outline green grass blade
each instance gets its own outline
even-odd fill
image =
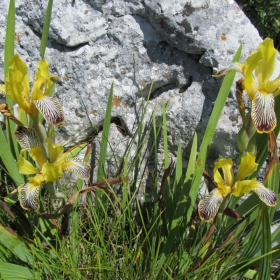
[[[268,188],[273,190],[277,195],[279,192],[279,177],[280,179],[279,170],[279,159],[277,154],[278,150],[276,142],[276,138],[274,138],[273,133],[269,135],[269,142],[268,146],[270,151],[270,160],[269,164],[267,168],[269,169],[267,173],[265,178],[264,185]],[[272,247],[271,224],[275,213],[276,207],[269,207],[262,202],[262,236],[261,249],[261,253],[264,254],[268,253],[272,251]],[[272,274],[271,273],[271,268],[272,256],[268,255],[262,259],[260,263],[260,279],[269,279],[268,275]]]
[[[173,198],[173,194],[170,188],[170,177],[169,175],[165,181],[163,188],[163,199],[166,210],[165,212],[169,222],[170,222],[173,216],[174,211]],[[166,109],[167,105],[163,104],[162,105],[162,114],[163,124],[162,122],[163,128],[163,133],[164,153],[164,166],[165,170],[169,168],[169,162],[168,143],[167,130],[167,126]]]
[[[188,209],[195,204],[196,199],[204,168],[208,152],[214,135],[215,129],[217,125],[229,93],[235,76],[235,72],[230,72],[232,73],[227,74],[221,86],[211,115],[203,138],[198,157],[194,177],[192,184],[192,190],[189,195],[188,205]],[[241,55],[242,49],[242,44],[236,53],[232,62],[239,61]],[[189,222],[191,213],[189,211],[187,217],[187,222]]]
[[[0,262],[0,275],[1,279],[14,279],[21,280],[25,279],[27,280],[34,279],[33,275],[32,270],[29,269],[23,266],[10,263],[2,262]]]
[[[191,190],[188,194],[187,202],[183,204],[187,210],[187,214],[185,224],[187,225],[190,221],[191,216],[199,188],[206,160],[207,155],[214,135],[215,129],[217,125],[229,93],[235,76],[235,72],[227,74],[221,86],[211,115],[203,138],[198,157],[194,174],[193,180],[191,184]],[[168,254],[171,250],[174,240],[175,232],[173,228],[180,221],[175,221],[179,218],[180,220],[180,215],[178,206],[174,215],[170,231],[159,262],[156,273],[156,277],[160,277],[163,266],[166,260]],[[242,50],[242,46],[240,46],[234,57],[233,62],[239,61],[241,54]]]
[[[101,141],[100,154],[98,169],[97,174],[97,180],[104,180],[105,175],[104,171],[106,159],[108,142],[110,126],[111,118],[112,103],[113,93],[113,83],[112,83],[109,94],[107,105],[104,122],[103,125],[102,137]]]
[[[238,274],[239,273],[244,272],[244,273],[248,271],[248,267],[249,268],[258,264],[259,260],[260,260],[264,257],[270,254],[272,254],[277,250],[270,252],[263,255],[257,256],[259,257],[251,258],[247,261],[245,261],[235,264],[234,265],[231,270],[227,272],[226,278],[222,278],[223,280],[230,279],[230,277]],[[260,279],[262,278],[258,278],[256,279]],[[268,279],[270,279],[269,277]]]
[[[1,225],[0,226],[0,241],[4,247],[13,253],[16,258],[18,258],[24,262],[28,264],[32,264],[32,255],[26,243],[19,237],[15,234],[10,233],[6,228]]]
[[[6,29],[6,33],[4,51],[4,82],[9,70],[9,65],[8,64],[9,60],[14,54],[15,29],[15,2],[14,0],[10,0],[9,8],[8,12]],[[7,136],[10,148],[15,158],[18,158],[19,152],[19,148],[17,142],[13,136],[16,126],[13,122],[7,122]],[[7,94],[6,97],[6,104],[7,102],[9,108],[13,108],[13,101]]]
[[[271,220],[269,216],[268,207],[268,206],[263,203],[262,204],[262,232],[261,251],[263,255],[272,251],[271,236],[270,224]],[[268,280],[270,279],[271,271],[271,267],[272,255],[270,254],[265,256],[260,260],[260,268],[259,279]]]
[[[1,127],[0,128],[0,157],[2,160],[9,175],[13,180],[17,186],[24,183],[23,177],[22,176],[18,171],[18,166],[17,166],[14,158],[10,150],[10,148],[7,142],[4,134]]]
[[[50,23],[51,19],[51,15],[52,11],[53,0],[49,0],[46,12],[43,29],[41,41],[40,48],[40,54],[42,59],[44,58],[45,52],[46,47],[47,43],[48,36]]]
[[[10,58],[14,55],[14,50],[15,30],[15,2],[14,0],[10,0],[10,3],[8,13],[6,31],[5,43],[4,52],[4,81],[8,71],[8,62]],[[13,105],[10,98],[7,95],[9,103],[7,102],[9,107],[12,107]]]
[[[177,157],[175,175],[175,180],[173,185],[174,195],[174,205],[177,205],[178,200],[181,193],[182,185],[182,167],[183,169],[182,162],[182,151],[181,144],[180,142],[178,146]]]
[[[160,274],[162,267],[166,260],[172,249],[172,247],[176,238],[178,239],[183,235],[184,235],[187,229],[187,225],[185,223],[185,227],[181,230],[180,236],[178,236],[179,225],[182,223],[183,219],[185,219],[185,215],[184,214],[187,209],[186,206],[186,201],[184,193],[189,191],[185,189],[189,186],[187,183],[191,177],[190,173],[194,170],[195,162],[197,147],[197,137],[195,133],[194,137],[190,156],[189,164],[186,177],[185,180],[180,197],[179,198],[172,221],[170,230],[161,256],[159,262],[155,275],[157,276]],[[180,147],[178,147],[178,152],[180,152]],[[189,212],[192,212],[192,208],[191,211]]]

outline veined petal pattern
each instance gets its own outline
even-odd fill
[[[258,91],[252,101],[252,106],[251,113],[252,119],[255,125],[258,132],[261,133],[268,133],[272,131],[276,126],[276,121],[277,123],[276,116],[274,110],[274,96],[272,93],[264,94]]]
[[[15,132],[15,137],[18,142],[21,146],[23,148],[29,151],[32,148],[36,146],[41,146],[41,143],[38,136],[33,128],[29,128],[24,126],[18,126]]]
[[[226,195],[222,195],[217,188],[213,190],[203,199],[199,201],[198,208],[199,215],[201,219],[206,221],[206,222],[210,221],[214,218],[217,213],[222,202],[225,196]]]
[[[71,159],[66,159],[64,163],[63,164],[63,170],[65,170],[71,172],[75,174],[80,178],[84,180],[88,179],[90,175],[90,165],[77,158],[69,158]]]
[[[38,211],[39,209],[39,200],[40,186],[34,185],[32,183],[28,182],[23,187],[20,194],[20,199],[19,199],[21,207],[24,209],[29,210]]]
[[[37,108],[48,122],[54,125],[58,125],[64,121],[64,116],[62,108],[60,104],[57,99],[47,96],[43,96],[43,98],[39,100],[33,100],[33,102]]]
[[[269,206],[276,206],[278,199],[278,198],[275,192],[267,188],[261,183],[257,181],[256,182],[253,188],[252,187],[252,191],[256,193],[263,202]]]

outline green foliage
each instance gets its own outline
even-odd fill
[[[270,279],[272,274],[279,275],[279,268],[271,272],[271,262],[280,258],[280,246],[271,244],[280,240],[280,228],[271,234],[270,226],[275,210],[280,208],[280,202],[273,208],[267,206],[258,199],[256,195],[252,195],[240,203],[238,198],[227,198],[223,208],[209,224],[201,220],[197,210],[198,192],[203,179],[205,164],[216,127],[232,85],[235,72],[230,72],[225,78],[220,89],[205,132],[201,140],[194,132],[190,153],[179,142],[175,161],[171,158],[168,143],[168,102],[153,112],[150,122],[144,122],[152,87],[147,98],[141,105],[140,119],[135,132],[127,146],[121,160],[117,161],[109,141],[113,91],[113,83],[110,89],[101,138],[101,148],[97,174],[99,181],[84,189],[84,179],[79,179],[73,184],[65,180],[56,180],[56,186],[48,182],[40,198],[40,209],[38,213],[22,209],[18,202],[18,194],[22,187],[16,188],[12,193],[9,187],[13,184],[6,178],[11,178],[16,186],[26,183],[27,179],[19,173],[15,162],[18,158],[12,128],[8,140],[0,129],[0,154],[3,161],[5,174],[1,179],[8,187],[1,193],[0,202],[0,279],[183,279],[240,279]],[[264,180],[264,185],[279,195],[279,166],[276,142],[271,133],[256,137],[259,169],[269,155],[269,167]],[[35,129],[43,141],[47,136],[50,140],[55,138],[55,127],[50,124],[47,132],[42,124],[43,116],[35,117],[30,121],[22,110],[19,114],[22,123]],[[62,154],[54,161],[57,165],[65,159],[70,160],[87,147],[83,163],[88,162],[91,154],[91,146],[81,142]],[[11,0],[8,19],[6,47],[13,43],[11,34],[14,33],[14,2]],[[52,1],[49,0],[40,52],[43,58],[46,46],[48,29],[50,24]],[[114,178],[109,178],[107,162],[108,152],[113,153],[112,162],[117,171]],[[274,131],[277,138],[280,125],[280,110],[275,110],[278,124]],[[242,48],[240,47],[232,61],[239,61]],[[56,83],[52,83],[47,95],[52,97]],[[158,153],[161,145],[164,149],[162,162]],[[188,158],[188,164],[185,171],[183,163],[184,158]],[[279,95],[275,103],[275,108],[279,108]],[[10,110],[5,110],[6,116],[11,119]],[[84,194],[82,204],[78,199]],[[154,113],[161,109],[161,116]]]
[[[45,52],[46,47],[47,43],[48,36],[50,23],[51,19],[52,8],[53,2],[52,0],[49,0],[46,13],[43,30],[42,35],[41,43],[40,48],[40,54],[42,58],[44,58]]]
[[[269,37],[273,39],[275,43],[275,45],[279,50],[280,42],[280,1],[278,0],[270,1],[272,0],[237,0],[237,2],[241,7],[245,13],[259,31],[261,37],[264,38]]]

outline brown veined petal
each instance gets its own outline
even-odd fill
[[[35,212],[39,210],[40,205],[39,204],[39,200],[40,186],[35,185],[29,182],[23,186],[23,187],[20,194],[20,199],[19,199],[21,207],[26,210],[31,210],[35,211]]]
[[[207,222],[211,221],[216,215],[223,200],[225,196],[224,194],[223,196],[217,188],[213,190],[200,201],[198,205],[198,209],[199,215],[201,219],[206,221]]]
[[[268,133],[272,131],[276,126],[277,121],[276,120],[276,116],[274,110],[274,96],[272,93],[264,94],[258,91],[252,101],[252,106],[251,113],[252,119],[255,125],[258,132],[259,133]]]
[[[276,206],[278,199],[278,195],[277,197],[276,193],[271,190],[267,188],[261,183],[257,181],[256,182],[253,188],[252,187],[252,191],[256,193],[263,202],[269,206]]]
[[[47,96],[43,96],[43,98],[39,100],[33,100],[33,102],[37,108],[48,122],[54,125],[58,125],[64,121],[64,116],[62,108],[58,100],[52,97]]]
[[[66,159],[64,163],[63,164],[63,170],[65,170],[71,172],[75,174],[80,178],[84,180],[88,179],[90,175],[90,165],[77,158],[69,158],[71,159]]]
[[[213,75],[211,76],[215,77],[219,77],[227,74],[233,71],[237,71],[242,73],[243,71],[243,65],[240,63],[236,63],[238,62],[234,63],[233,63],[227,68],[222,69]]]
[[[23,149],[29,150],[34,147],[37,146],[41,147],[41,143],[38,136],[35,131],[34,129],[25,127],[26,126],[18,126],[15,132],[15,137],[16,139]]]

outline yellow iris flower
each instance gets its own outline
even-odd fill
[[[221,70],[212,76],[216,77],[224,75],[231,71],[237,71],[242,73],[244,77],[243,87],[246,91],[251,101],[251,116],[256,128],[259,133],[268,133],[276,128],[276,116],[274,110],[274,97],[280,94],[279,85],[280,87],[280,75],[272,81],[269,80],[273,74],[276,67],[276,59],[277,51],[274,47],[272,39],[267,38],[261,43],[260,43],[257,50],[252,52],[244,62],[244,64],[238,63],[231,64],[229,68]]]
[[[23,185],[20,195],[20,203],[23,209],[38,211],[39,209],[39,195],[41,187],[43,183],[53,182],[57,179],[63,176],[63,171],[69,171],[76,174],[76,175],[85,180],[89,178],[90,166],[77,158],[66,159],[63,155],[63,145],[56,145],[47,137],[45,141],[48,158],[43,149],[39,144],[35,131],[31,128],[21,127],[16,130],[15,136],[23,148],[25,148],[21,151],[19,160],[17,164],[19,168],[19,173],[27,175],[36,175],[29,178],[27,183]],[[34,161],[36,166],[32,164],[23,157],[24,149],[29,150],[28,151],[29,155]]]
[[[36,70],[32,90],[30,96],[30,84],[27,66],[20,58],[17,54],[12,56],[9,62],[9,71],[6,77],[5,86],[1,85],[0,88],[2,93],[9,95],[13,101],[17,103],[22,109],[34,119],[36,119],[39,111],[48,122],[54,125],[58,125],[64,121],[64,115],[61,106],[57,100],[49,95],[52,80],[53,81],[57,82],[57,77],[51,77],[48,68],[50,63],[45,59],[38,62],[38,69]]]
[[[263,202],[270,206],[275,206],[278,199],[277,195],[271,190],[266,188],[264,185],[255,178],[248,180],[243,180],[253,174],[256,171],[258,164],[255,163],[255,157],[252,153],[247,152],[241,159],[236,178],[236,181],[234,181],[234,175],[232,167],[233,165],[232,159],[220,158],[215,164],[213,175],[216,183],[218,187],[213,190],[204,198],[199,202],[198,209],[199,214],[201,219],[205,220],[206,222],[210,221],[214,218],[218,211],[220,206],[224,199],[228,195],[233,195],[237,197],[250,193],[251,191],[256,193]],[[219,171],[222,170],[223,178]]]

